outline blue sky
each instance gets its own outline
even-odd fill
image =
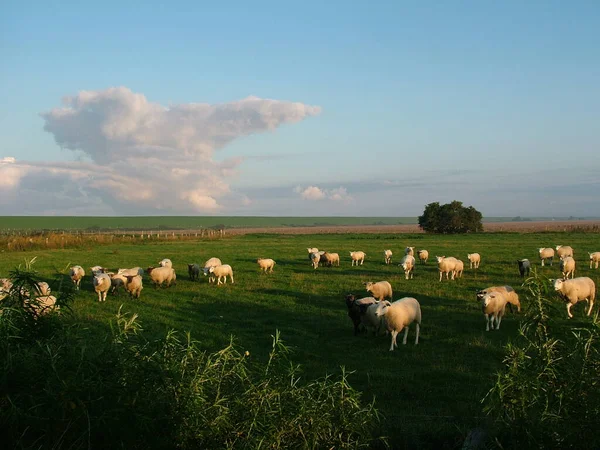
[[[426,203],[457,199],[474,206],[488,216],[600,216],[600,125],[600,3],[596,2],[404,2],[237,2],[128,2],[125,7],[119,2],[13,2],[0,3],[0,201],[6,214],[109,214],[344,215],[419,215]]]

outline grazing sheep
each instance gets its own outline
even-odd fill
[[[134,275],[127,275],[126,280],[125,287],[128,292],[132,298],[139,298],[142,290],[143,289],[142,276],[138,275],[132,276]]]
[[[384,250],[384,260],[387,265],[391,264],[393,255],[392,251],[388,249],[389,250]]]
[[[117,270],[117,274],[123,275],[124,277],[127,276],[133,276],[138,275],[143,276],[144,270],[140,267],[136,267],[128,269],[124,269],[122,268]]]
[[[588,277],[580,277],[568,280],[557,279],[553,281],[555,291],[559,292],[559,294],[567,303],[567,311],[569,319],[573,317],[570,311],[572,306],[578,302],[584,300],[589,301],[589,307],[587,312],[587,316],[590,316],[593,306],[596,294],[596,289],[594,281]]]
[[[121,273],[113,274],[115,273],[108,272],[107,274],[111,277],[111,283],[112,289],[111,291],[114,295],[120,287],[125,285],[127,281],[127,274]]]
[[[490,331],[490,323],[492,331],[494,328],[494,319],[496,323],[496,330],[498,330],[503,316],[504,314],[507,301],[505,294],[501,292],[493,291],[495,292],[489,292],[483,296],[482,303],[482,308],[486,323],[486,331]]]
[[[198,280],[199,278],[200,266],[197,264],[188,264],[188,274],[191,281]]]
[[[209,268],[210,273],[217,277],[217,285],[221,284],[221,278],[224,278],[223,284],[226,284],[226,279],[229,274],[232,283],[234,283],[233,276],[233,272],[231,266],[227,264],[223,265]]]
[[[414,248],[416,247],[406,247],[405,250],[405,255],[409,255],[414,256]]]
[[[592,269],[592,266],[595,262],[595,269],[599,269],[598,268],[600,261],[600,252],[596,252],[592,253],[589,253],[590,263],[590,269]]]
[[[521,260],[517,260],[519,271],[521,277],[529,276],[530,271],[531,267],[530,261],[527,259],[523,259]]]
[[[563,279],[565,279],[566,280],[571,274],[571,279],[575,278],[574,277],[574,273],[576,264],[575,260],[571,257],[569,256],[565,256],[567,257],[561,257],[560,262],[560,269],[563,275]]]
[[[163,267],[172,268],[172,262],[170,259],[166,258],[165,258],[158,263],[160,267]]]
[[[479,268],[481,257],[479,253],[471,253],[473,254],[468,254],[468,260],[470,264],[471,269],[475,268],[475,269]]]
[[[405,330],[403,341],[404,346],[407,342],[407,338],[410,325],[414,322],[416,323],[416,332],[415,345],[418,345],[421,321],[421,310],[419,302],[415,298],[409,297],[405,297],[390,304],[388,301],[381,302],[377,305],[376,316],[384,318],[384,322],[387,329],[391,334],[391,345],[389,350],[393,351],[396,346],[397,348],[396,337],[404,328]]]
[[[456,272],[455,268],[456,268],[458,261],[455,257],[450,257],[446,258],[445,256],[436,256],[438,264],[438,268],[440,276],[439,281],[442,282],[442,277],[445,272],[446,276],[446,279],[449,280],[449,274],[451,274],[451,279],[454,280]]]
[[[166,267],[159,267],[155,268],[150,266],[146,271],[150,277],[156,289],[164,283],[169,287],[173,284],[176,284],[176,274],[174,269]]]
[[[517,307],[517,311],[520,312],[521,310],[521,306],[518,294],[514,290],[511,286],[506,285],[504,286],[494,286],[486,288],[477,292],[476,296],[478,301],[482,301],[484,297],[487,293],[496,292],[502,293],[505,297],[509,307],[512,313],[512,307],[513,305]]]
[[[454,274],[453,279],[456,277],[457,278],[462,278],[462,276],[464,269],[464,263],[460,260],[456,259],[456,262],[454,270]]]
[[[572,248],[571,246],[567,246],[557,245],[556,248],[556,253],[558,258],[562,258],[567,256],[574,257],[574,253]]]
[[[361,323],[365,327],[372,325],[369,318],[366,317],[368,307],[378,302],[372,297],[357,299],[354,294],[348,294],[345,298],[346,304],[348,311],[348,315],[352,321],[354,326],[354,335],[359,335]]]
[[[385,281],[381,281],[374,283],[369,281],[365,283],[366,291],[371,293],[373,297],[380,301],[385,299],[387,297],[392,298],[393,294],[392,292],[392,288],[389,282]]]
[[[373,329],[375,335],[378,335],[384,320],[376,315],[377,305],[380,303],[373,297],[365,297],[354,302],[355,306],[359,309],[360,313],[361,324],[367,329]]]
[[[257,261],[258,264],[260,269],[261,270],[265,272],[265,274],[268,270],[270,274],[271,272],[272,274],[274,266],[276,263],[273,259],[267,258],[268,259],[258,258]]]
[[[316,253],[312,253],[309,255],[311,260],[312,265],[314,269],[318,269],[317,268],[320,262],[321,256],[318,252],[314,252]]]
[[[355,252],[350,252],[350,254],[352,262],[352,266],[357,265],[355,266],[362,265],[363,265],[365,257],[366,257],[366,253],[362,251],[353,251]]]
[[[210,271],[210,267],[215,267],[221,265],[222,263],[220,259],[215,257],[212,257],[205,262],[203,268],[203,272],[204,276],[205,276],[209,275]],[[213,283],[216,279],[214,276],[210,275],[209,278],[209,283]]]
[[[541,264],[542,268],[545,264],[546,259],[550,259],[550,264],[552,267],[554,255],[555,254],[554,249],[550,248],[540,248],[538,249],[540,260],[541,258]]]
[[[422,249],[417,252],[420,262],[424,264],[427,262],[429,255],[428,251],[424,249]]]
[[[414,275],[414,268],[416,264],[416,260],[415,260],[414,256],[407,254],[402,258],[400,265],[403,269],[405,274],[405,278],[408,280],[409,278],[412,279]]]
[[[106,297],[109,289],[111,288],[111,279],[109,275],[103,272],[95,273],[93,280],[93,284],[95,291],[98,295],[99,302],[106,301]]]
[[[81,279],[85,276],[85,272],[82,266],[77,265],[71,267],[69,273],[69,275],[76,288],[76,290],[80,290],[80,285]]]
[[[334,253],[324,252],[322,256],[321,257],[321,262],[326,264],[328,267],[337,266],[339,267],[340,263],[339,253]]]

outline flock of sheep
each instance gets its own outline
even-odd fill
[[[416,325],[415,344],[418,344],[421,321],[421,306],[415,298],[407,297],[390,303],[393,297],[392,287],[388,281],[366,282],[364,287],[371,297],[357,298],[352,293],[346,296],[348,314],[354,325],[354,333],[358,334],[361,327],[374,330],[376,334],[383,328],[390,332],[392,339],[390,351],[397,347],[396,336],[404,329],[403,345],[406,343],[409,328],[413,321]],[[576,264],[571,246],[558,246],[554,248],[538,248],[542,267],[547,262],[553,264],[555,253],[558,257],[563,278],[552,280],[555,291],[567,302],[567,315],[572,318],[571,307],[580,301],[586,300],[589,304],[587,315],[591,314],[595,299],[596,289],[594,281],[588,277],[574,278]],[[132,298],[139,298],[143,287],[143,268],[137,267],[110,272],[100,266],[95,266],[91,269],[93,286],[100,302],[105,301],[110,289],[114,293],[122,286]],[[513,304],[519,312],[521,307],[518,295],[511,286],[494,286],[478,291],[476,295],[481,304],[486,323],[486,330],[499,329],[507,304],[512,311]],[[201,270],[209,279],[209,283],[226,284],[228,276],[234,283],[232,267],[215,257],[207,260],[201,268],[199,264],[188,264],[188,273],[190,280],[197,280]],[[20,294],[39,315],[54,308],[56,301],[47,283],[41,282],[35,287],[34,302],[28,291],[22,289]],[[155,287],[176,285],[176,275],[171,259],[162,259],[156,267],[149,267],[145,270]],[[447,280],[461,279],[464,269],[464,262],[454,257],[436,256],[440,283],[445,275]],[[321,266],[340,266],[340,257],[338,253],[320,251],[316,248],[308,248],[309,259],[314,270]],[[414,247],[406,247],[400,264],[407,280],[413,278],[416,263]],[[84,267],[77,265],[70,268],[69,275],[77,290],[85,274]],[[269,258],[258,258],[257,263],[261,271],[272,273],[276,262]],[[367,255],[362,251],[352,251],[350,255],[352,266],[362,266]],[[0,282],[0,301],[12,291],[12,281],[4,277]],[[521,277],[528,276],[532,265],[528,259],[517,260]],[[471,270],[479,268],[482,256],[478,253],[472,253],[467,255]],[[600,252],[589,253],[590,268],[598,268],[600,261]],[[430,253],[423,249],[415,252],[421,263],[426,264]],[[392,264],[393,252],[388,249],[383,252],[385,264]]]

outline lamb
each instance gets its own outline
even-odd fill
[[[398,265],[403,268],[405,275],[405,277],[408,281],[409,277],[412,279],[414,275],[414,269],[416,262],[415,258],[413,256],[406,254],[401,261],[402,262]]]
[[[422,249],[417,252],[420,262],[424,264],[427,262],[429,255],[428,251],[424,249]]]
[[[590,263],[590,269],[592,269],[592,266],[595,262],[595,269],[599,269],[598,268],[600,261],[600,252],[596,252],[592,253],[589,253]]]
[[[529,276],[530,271],[531,267],[530,261],[527,259],[523,259],[521,260],[517,260],[519,271],[521,277]]]
[[[477,292],[476,296],[478,301],[483,301],[484,296],[488,293],[495,292],[499,292],[503,294],[512,312],[512,307],[513,305],[517,307],[517,311],[520,312],[521,310],[521,306],[518,294],[514,290],[511,286],[506,285],[504,286],[494,286],[486,288]]]
[[[217,277],[217,285],[221,284],[221,278],[224,278],[223,284],[226,284],[226,279],[229,274],[231,281],[232,285],[234,283],[233,276],[233,272],[231,266],[227,264],[210,268],[210,273]]]
[[[166,267],[161,267],[153,268],[155,267],[150,267],[146,270],[149,275],[156,288],[160,286],[165,282],[168,288],[172,284],[176,284],[176,274],[174,269]]]
[[[103,272],[95,273],[93,280],[93,284],[95,291],[98,295],[99,302],[106,301],[106,297],[109,289],[111,288],[111,279],[109,275]]]
[[[359,309],[360,313],[360,323],[367,329],[373,329],[375,335],[378,335],[384,320],[376,315],[377,305],[380,303],[373,297],[366,297],[358,300],[355,300],[354,305]]]
[[[405,255],[409,255],[414,256],[414,247],[406,247],[405,250]]]
[[[129,293],[132,298],[139,298],[143,288],[142,281],[142,276],[138,275],[132,276],[134,275],[127,275],[126,278],[125,288]]]
[[[593,306],[596,294],[596,289],[594,281],[588,277],[579,277],[569,280],[557,279],[553,281],[555,291],[559,292],[559,294],[567,303],[567,311],[569,319],[573,317],[570,311],[572,306],[576,304],[579,301],[585,300],[589,302],[589,307],[587,312],[587,316],[590,316]]]
[[[568,246],[557,245],[556,248],[556,253],[559,258],[562,258],[567,256],[574,257],[574,255],[572,247]]]
[[[565,256],[567,257],[561,257],[560,262],[560,269],[563,275],[563,279],[565,279],[566,280],[571,274],[571,279],[575,278],[574,277],[574,273],[576,264],[575,260],[571,257],[569,256]]]
[[[188,264],[188,274],[191,281],[198,280],[199,277],[200,267],[198,264]]]
[[[438,264],[438,268],[440,275],[439,281],[442,282],[442,277],[445,272],[446,276],[446,279],[449,280],[449,274],[451,274],[451,279],[454,280],[456,272],[455,268],[456,268],[458,261],[455,257],[450,257],[446,258],[445,256],[436,256]]]
[[[69,275],[76,288],[76,290],[80,290],[80,285],[81,279],[85,276],[85,272],[82,266],[77,265],[70,267]]]
[[[385,264],[389,265],[392,261],[392,251],[388,249],[389,250],[384,250],[384,256]]]
[[[421,321],[421,310],[419,302],[415,298],[409,297],[405,297],[390,304],[388,301],[381,302],[377,305],[376,316],[384,318],[384,322],[387,329],[391,334],[391,345],[389,350],[393,351],[396,346],[397,348],[396,337],[404,328],[405,330],[403,341],[403,345],[406,345],[409,328],[412,323],[416,322],[416,332],[415,345],[418,345]]]
[[[122,268],[118,269],[117,274],[125,276],[133,276],[138,275],[143,276],[144,270],[140,267],[133,267],[135,268],[126,269]]]
[[[317,269],[318,266],[320,261],[321,255],[317,252],[313,253],[312,253],[309,255],[311,260],[312,265],[314,269]]]
[[[470,264],[471,269],[475,268],[475,269],[479,268],[481,257],[479,253],[471,253],[473,254],[468,254],[468,260]]]
[[[158,263],[160,267],[163,267],[172,268],[172,262],[170,259],[166,258],[165,258]]]
[[[393,294],[392,292],[392,288],[389,282],[385,281],[381,281],[374,283],[369,281],[365,283],[366,291],[371,293],[373,297],[380,301],[385,299],[387,297],[392,298]]]
[[[110,272],[106,274],[110,275],[111,280],[112,292],[114,294],[117,292],[118,288],[125,285],[127,281],[127,280],[126,276],[129,275],[124,273],[119,273],[115,274]],[[131,275],[133,274],[128,274]]]
[[[376,323],[371,323],[370,319],[375,317],[373,314],[366,316],[369,306],[377,303],[376,299],[372,297],[369,297],[357,300],[354,294],[348,294],[345,298],[346,304],[348,311],[348,315],[352,321],[354,326],[354,335],[359,335],[361,323],[365,327],[372,326],[375,328],[377,333],[381,320]]]
[[[541,258],[541,266],[543,267],[545,263],[545,260],[550,259],[550,265],[552,266],[554,255],[554,249],[550,248],[540,248],[538,249],[540,260]]]
[[[350,252],[350,254],[352,262],[352,266],[357,265],[355,266],[362,265],[363,265],[365,257],[366,257],[366,253],[362,251],[353,251],[355,252]]]
[[[507,300],[506,296],[501,292],[493,291],[495,292],[489,292],[484,295],[482,301],[482,308],[486,323],[486,331],[490,331],[490,323],[492,331],[494,328],[494,319],[496,323],[496,330],[498,330],[505,311]]]
[[[324,252],[324,253],[321,258],[321,262],[325,262],[327,266],[331,267],[335,265],[339,267],[340,263],[339,253],[334,253]],[[322,261],[324,257],[325,261]]]
[[[215,257],[212,257],[205,262],[203,268],[203,272],[204,276],[205,276],[209,275],[210,271],[209,272],[210,267],[213,267],[221,265],[222,263],[220,259]],[[209,283],[213,282],[215,281],[215,277],[211,275],[209,277]]]
[[[273,259],[267,258],[268,259],[258,258],[257,261],[258,264],[260,269],[261,270],[265,272],[265,274],[268,270],[270,274],[271,272],[272,274],[274,266],[276,263]]]

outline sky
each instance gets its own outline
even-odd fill
[[[428,203],[458,200],[479,210],[486,216],[600,216],[600,1],[409,2],[311,1],[138,2],[0,1],[0,205],[3,215],[225,215],[280,216],[418,216]]]

